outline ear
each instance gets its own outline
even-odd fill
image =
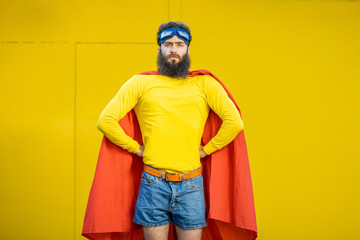
[[[190,53],[190,47],[188,47],[188,56]]]

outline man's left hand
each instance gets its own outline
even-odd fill
[[[200,158],[205,158],[203,157],[209,156],[203,151],[203,147],[204,146],[200,145],[199,152]]]

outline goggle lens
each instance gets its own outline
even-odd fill
[[[189,36],[186,32],[182,31],[179,29],[178,28],[178,32],[180,35],[188,40],[189,40]]]
[[[168,31],[165,30],[161,33],[160,38],[161,39],[162,39],[171,35],[173,31],[172,30],[168,30]]]

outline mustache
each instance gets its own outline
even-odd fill
[[[180,59],[180,55],[176,54],[172,54],[168,55],[167,59],[168,57],[168,59],[172,57],[176,57]]]

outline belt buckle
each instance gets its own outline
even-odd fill
[[[169,173],[165,172],[165,180],[168,181],[168,175],[171,175],[171,173]]]
[[[182,179],[181,175],[174,173],[165,173],[165,180],[168,181],[168,175],[174,176],[178,176],[177,182],[178,181],[180,180],[178,179]]]
[[[176,180],[172,180],[174,181],[181,182],[185,180],[185,178],[184,174],[174,173],[169,175],[176,176]]]

